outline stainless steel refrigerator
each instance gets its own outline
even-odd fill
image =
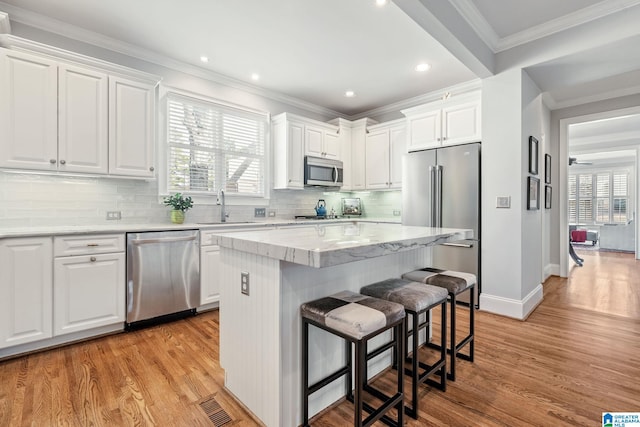
[[[402,219],[404,225],[473,229],[473,239],[442,244],[433,247],[430,267],[473,273],[478,279],[475,302],[479,303],[477,296],[481,291],[480,274],[480,143],[468,144],[414,152],[405,155],[403,159]],[[468,292],[460,295],[459,301],[469,302]]]

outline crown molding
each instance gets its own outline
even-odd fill
[[[277,101],[308,111],[327,116],[345,116],[341,113],[284,94],[259,87],[228,76],[168,57],[160,53],[131,44],[48,17],[11,5],[4,3],[0,1],[0,7],[11,15],[13,21],[65,37],[115,52],[184,73],[240,90]]]
[[[0,34],[10,34],[11,32],[9,17],[8,13],[7,13],[0,11]]]
[[[602,1],[593,5],[535,26],[528,29],[500,39],[497,45],[497,52],[501,52],[526,43],[575,27],[634,6],[640,4],[640,0],[612,0],[608,1]]]
[[[519,32],[500,38],[482,14],[475,6],[472,0],[449,0],[454,7],[470,25],[481,39],[487,44],[494,53],[498,53],[568,29],[626,9],[640,4],[640,0],[611,0],[603,1]]]
[[[585,104],[632,95],[640,94],[640,85],[633,86],[593,95],[578,98],[574,98],[563,101],[556,101],[551,109],[555,110],[572,107]]]
[[[500,38],[493,28],[477,8],[471,0],[449,0],[453,6],[469,24],[485,44],[495,53],[499,42]]]
[[[475,79],[460,84],[451,86],[411,98],[403,100],[374,109],[355,115],[346,118],[350,120],[356,120],[362,118],[396,112],[407,108],[442,100],[444,95],[448,93],[453,97],[459,97],[464,94],[479,91],[482,87],[482,83],[480,79]]]

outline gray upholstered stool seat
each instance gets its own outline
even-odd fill
[[[450,347],[451,357],[449,379],[455,380],[455,359],[459,358],[473,362],[474,356],[474,337],[475,297],[473,288],[476,286],[477,282],[476,276],[472,274],[450,270],[445,270],[433,268],[426,268],[406,273],[401,277],[407,280],[411,280],[446,289],[448,292],[451,304],[450,337]],[[456,295],[469,290],[470,299],[469,308],[470,312],[469,317],[469,334],[460,341],[456,341]],[[461,353],[461,349],[469,344],[469,355]],[[437,347],[435,344],[429,344],[433,347]]]
[[[398,368],[399,371],[403,371],[412,378],[412,402],[411,407],[405,407],[406,412],[411,416],[417,419],[419,409],[418,388],[420,384],[425,383],[435,386],[443,390],[446,389],[446,306],[448,293],[446,289],[417,282],[401,279],[389,279],[363,287],[360,291],[363,294],[401,304],[412,319],[412,328],[409,332],[408,323],[408,318],[405,318],[406,339],[412,337],[412,355],[409,359],[412,365],[411,369]],[[419,361],[419,332],[430,325],[430,310],[438,305],[442,306],[441,319],[441,333],[440,358],[435,362],[428,364]],[[440,378],[439,382],[433,381],[429,377],[437,373]],[[420,323],[419,318],[422,313],[427,313],[425,322]]]
[[[309,396],[334,381],[344,377],[345,381],[345,393],[348,400],[354,403],[354,426],[369,426],[379,420],[390,426],[404,426],[404,411],[403,374],[398,370],[397,381],[397,391],[390,397],[368,383],[366,366],[369,359],[367,352],[367,341],[388,330],[393,329],[393,339],[380,347],[380,352],[395,349],[395,358],[402,358],[404,354],[404,327],[405,311],[402,305],[392,302],[348,291],[342,292],[302,304],[301,308],[302,328],[302,374],[303,426],[309,426]],[[328,332],[341,337],[345,340],[345,365],[337,371],[322,378],[313,385],[309,385],[309,325],[313,325]],[[377,409],[362,400],[365,391],[383,401]],[[352,387],[352,344],[355,344],[355,391]],[[397,419],[393,420],[386,412],[396,408]],[[363,421],[362,416],[363,409],[370,414]]]

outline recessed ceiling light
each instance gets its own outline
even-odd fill
[[[380,7],[381,7],[387,4],[389,2],[386,0],[376,0],[376,5]]]
[[[255,81],[258,81],[260,79],[260,75],[256,73],[252,73],[251,75],[251,79]]]
[[[203,55],[203,56],[200,57],[201,62],[206,63],[210,62],[209,61],[208,57]]]
[[[355,92],[351,90],[347,90],[344,95],[346,97],[355,97]]]
[[[425,63],[419,63],[415,68],[415,70],[419,72],[423,72],[428,71],[431,67],[429,64]]]

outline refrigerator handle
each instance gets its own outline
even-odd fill
[[[438,164],[437,169],[437,197],[436,216],[437,220],[436,225],[438,227],[442,227],[442,192],[443,170],[443,166]]]
[[[430,209],[431,213],[429,226],[433,227],[437,227],[436,217],[437,195],[437,188],[436,181],[437,177],[436,172],[436,166],[430,166],[429,168],[430,174],[431,190],[430,205]]]

